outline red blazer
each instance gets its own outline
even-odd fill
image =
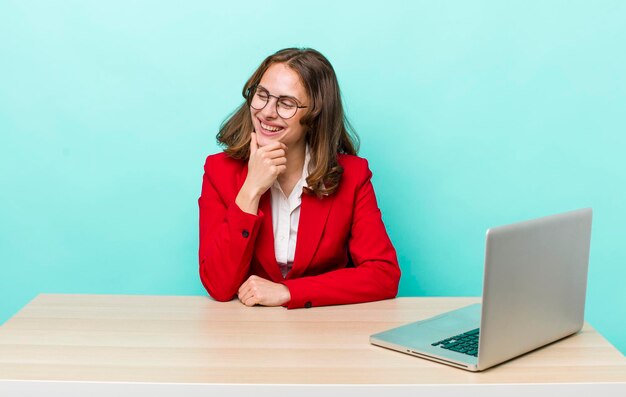
[[[233,159],[223,153],[207,156],[201,196],[199,200],[199,266],[201,281],[211,296],[220,302],[234,299],[241,284],[252,274],[287,286],[292,298],[285,306],[292,308],[365,302],[396,297],[400,275],[400,271],[395,250],[386,232],[371,181],[372,174],[365,159],[350,155],[339,155],[338,162],[344,169],[338,188],[332,195],[319,199],[314,195],[303,192],[294,262],[291,270],[284,279],[275,258],[270,191],[265,192],[260,201],[258,215],[246,214],[235,203],[236,197],[247,176],[247,162]]]

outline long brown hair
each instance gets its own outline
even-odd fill
[[[310,149],[311,160],[309,166],[308,186],[307,191],[320,197],[331,194],[337,189],[344,169],[338,164],[337,155],[341,153],[356,155],[359,143],[359,138],[344,114],[337,77],[330,62],[318,51],[308,48],[287,48],[267,57],[247,81],[241,93],[246,99],[250,88],[258,84],[266,70],[274,63],[283,63],[298,74],[311,101],[306,113],[299,122],[305,127],[305,139]],[[247,161],[249,157],[250,134],[253,130],[249,103],[245,102],[223,122],[217,135],[218,142],[225,146],[224,150],[230,157]]]

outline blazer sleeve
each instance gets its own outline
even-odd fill
[[[286,280],[282,283],[290,289],[291,299],[285,306],[291,308],[358,303],[393,298],[397,295],[400,273],[396,252],[386,232],[371,181],[372,174],[365,160],[356,191],[353,212],[353,219],[348,240],[348,250],[355,267],[342,268],[318,275]]]
[[[233,299],[248,273],[256,239],[264,214],[260,210],[258,215],[254,215],[244,212],[239,208],[234,199],[224,199],[221,194],[217,176],[221,176],[223,179],[232,178],[232,175],[223,178],[223,173],[229,174],[219,162],[209,156],[204,167],[202,190],[199,200],[199,272],[202,283],[210,295],[218,301],[227,301]]]

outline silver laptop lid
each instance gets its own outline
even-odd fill
[[[478,370],[484,369],[537,348],[578,331],[583,325],[592,216],[592,210],[588,208],[515,224],[493,228],[487,230],[482,312],[480,332]]]

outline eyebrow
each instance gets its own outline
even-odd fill
[[[294,100],[299,104],[297,105],[302,105],[302,102],[297,98],[293,96],[283,95],[279,95],[278,98],[289,98]],[[262,85],[258,84],[257,87],[262,89],[266,91],[267,93],[271,95],[270,91]]]

